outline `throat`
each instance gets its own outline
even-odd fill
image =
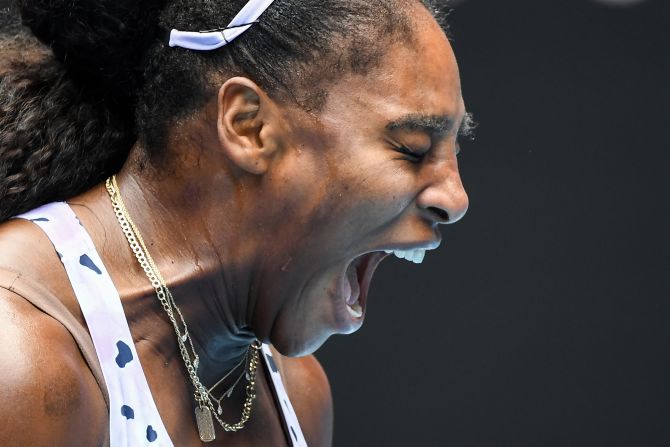
[[[248,367],[248,361],[252,349],[251,345],[255,340],[254,336],[250,336],[241,340],[223,340],[220,338],[214,340],[209,339],[204,347],[198,350],[198,346],[202,346],[199,339],[194,339],[194,346],[200,357],[200,364],[198,370],[198,375],[203,385],[208,389],[216,386],[217,393],[223,391],[225,384],[229,383],[231,376],[235,378]]]
[[[181,365],[179,369],[184,371],[185,379],[190,383],[185,360],[180,348],[180,341],[184,344],[188,353],[194,352],[198,359],[197,375],[204,388],[209,388],[243,361],[255,337],[250,330],[223,322],[231,319],[216,318],[216,314],[212,312],[203,312],[195,308],[195,300],[183,302],[183,286],[174,287],[175,293],[175,300],[186,324],[184,329],[179,315],[174,315],[179,322],[180,332],[182,336],[180,340],[166,312],[152,290],[146,290],[142,293],[122,294],[122,300],[128,323],[136,345],[144,345],[153,356],[158,358],[163,365]],[[192,355],[189,360],[195,361]],[[183,337],[187,332],[189,337]]]

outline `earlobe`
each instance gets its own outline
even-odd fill
[[[255,175],[263,175],[269,167],[270,161],[274,154],[276,145],[268,135],[272,133],[263,132],[268,126],[272,126],[274,117],[272,101],[253,81],[242,77],[236,77],[228,80],[221,86],[218,96],[218,120],[217,125],[219,144],[220,148],[231,161],[242,170]]]

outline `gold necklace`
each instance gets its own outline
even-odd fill
[[[115,176],[106,179],[106,188],[111,200],[115,214],[129,245],[141,267],[154,288],[158,299],[172,324],[177,338],[178,347],[188,374],[194,388],[194,397],[197,404],[195,411],[196,420],[200,438],[204,442],[210,442],[215,440],[214,418],[225,431],[234,432],[243,429],[246,423],[250,419],[255,397],[255,381],[258,365],[259,351],[262,345],[258,340],[251,344],[245,358],[249,362],[243,373],[247,380],[246,397],[239,422],[230,424],[222,420],[221,399],[230,395],[242,376],[228,389],[220,399],[215,399],[210,392],[231,374],[230,373],[209,389],[205,388],[197,374],[199,363],[199,357],[195,351],[185,320],[165,282],[148,251],[142,237],[130,216],[122,199]],[[218,408],[214,408],[213,399],[217,402]]]

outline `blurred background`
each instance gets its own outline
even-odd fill
[[[453,46],[459,60],[466,103],[480,125],[475,142],[465,142],[459,161],[472,206],[464,221],[444,229],[445,243],[419,267],[393,258],[384,262],[373,282],[365,326],[356,335],[332,338],[317,354],[330,376],[336,407],[335,447],[389,446],[670,446],[670,85],[670,1],[664,0],[471,0],[452,3]]]

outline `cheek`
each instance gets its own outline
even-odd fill
[[[340,190],[341,206],[348,208],[356,215],[379,219],[397,215],[405,209],[415,196],[416,176],[402,161],[396,160],[385,153],[386,157],[368,158],[363,158],[346,172],[338,179],[334,179],[332,183],[339,186]]]
[[[397,154],[378,144],[340,141],[337,145],[315,149],[304,146],[300,149],[292,149],[273,172],[267,190],[272,195],[277,217],[290,227],[291,237],[300,235],[304,250],[311,239],[318,239],[322,245],[329,238],[338,244],[354,241],[342,241],[343,237],[351,237],[352,233],[363,235],[391,222],[407,208],[414,198],[417,178],[411,164],[397,159]]]
[[[409,178],[372,168],[359,172],[354,176],[343,178],[343,182],[333,182],[327,201],[330,212],[328,226],[339,246],[352,246],[357,250],[366,247],[370,243],[381,238],[383,234],[395,225],[411,203],[413,198],[412,190],[413,182]]]

